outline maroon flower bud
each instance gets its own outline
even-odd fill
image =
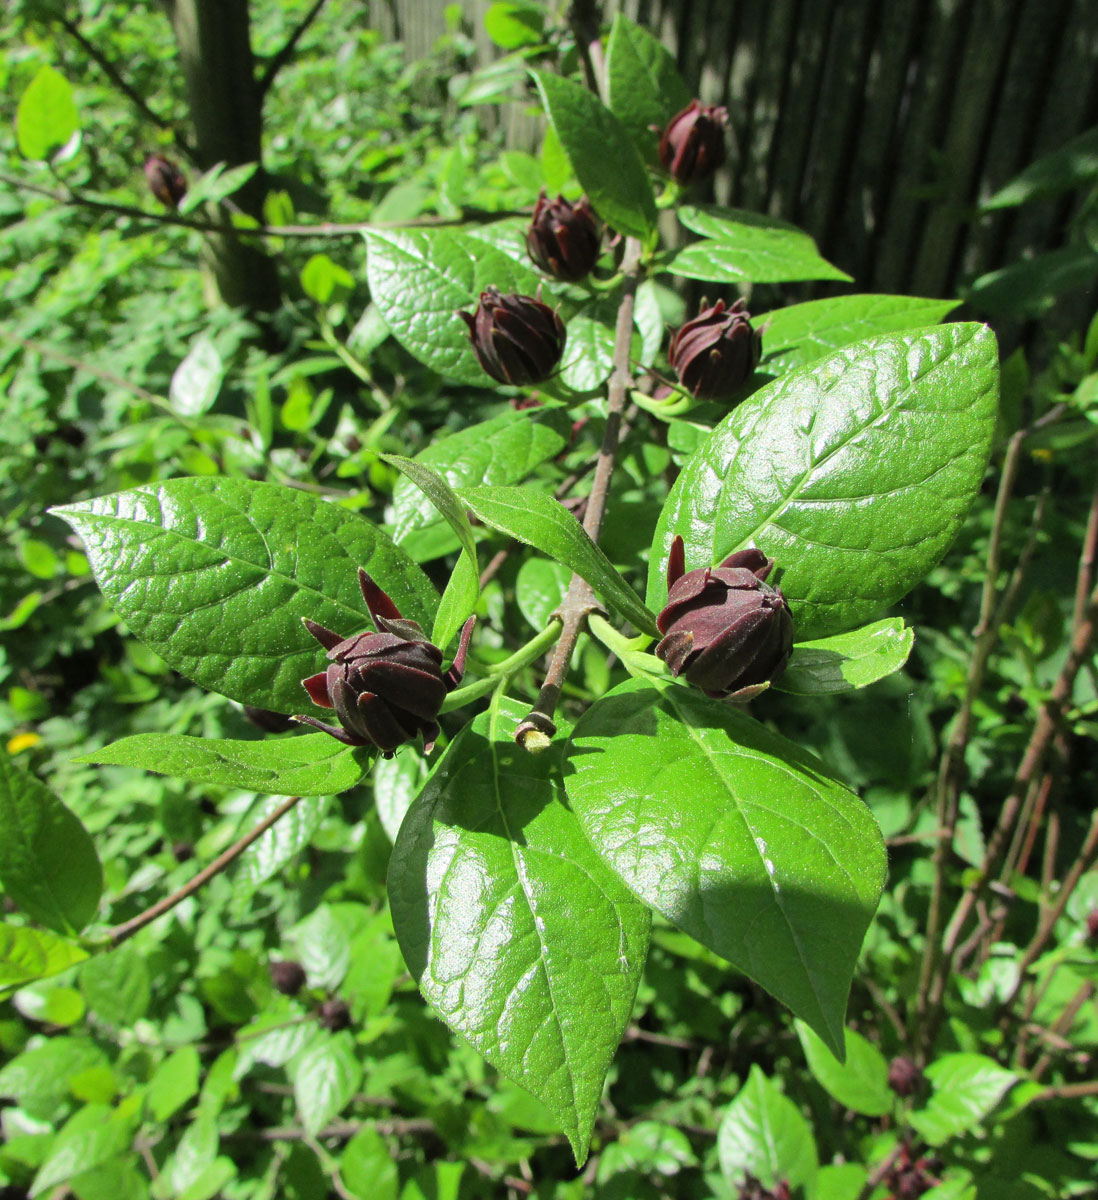
[[[761,353],[761,335],[752,328],[744,300],[739,299],[728,309],[720,299],[712,307],[703,306],[698,316],[683,324],[672,336],[668,352],[669,361],[684,387],[696,398],[706,400],[725,400],[734,395],[748,379],[759,361]]]
[[[187,191],[187,184],[184,174],[175,162],[159,154],[152,154],[145,161],[144,170],[148,186],[154,197],[167,207],[173,209],[177,208]]]
[[[671,119],[661,135],[658,151],[661,164],[674,180],[681,183],[688,183],[712,174],[725,160],[725,132],[728,122],[728,113],[725,107],[705,106],[696,99]]]
[[[281,733],[293,728],[294,720],[291,716],[248,705],[243,705],[243,715],[251,724],[265,732],[274,733]]]
[[[350,746],[376,745],[387,758],[398,747],[422,734],[429,753],[440,730],[436,719],[446,695],[460,682],[475,618],[470,617],[462,630],[458,651],[449,670],[442,672],[442,652],[427,639],[417,622],[403,618],[390,597],[360,567],[359,580],[365,602],[379,632],[367,632],[346,639],[305,617],[304,626],[328,650],[328,670],[301,681],[315,704],[334,709],[341,726],[329,726],[310,716],[296,715],[294,720],[322,730]]]
[[[321,1004],[318,1011],[318,1020],[323,1027],[333,1032],[338,1032],[347,1028],[351,1025],[351,1015],[348,1005],[342,999],[328,999]]]
[[[272,983],[276,990],[285,995],[290,996],[295,996],[306,983],[306,972],[299,962],[290,960],[284,961],[274,961],[269,964],[269,972]]]
[[[667,570],[668,602],[657,618],[658,629],[665,635],[654,651],[677,676],[681,675],[714,698],[750,699],[783,673],[793,646],[793,620],[781,591],[764,582],[775,564],[759,550],[751,549],[733,553],[718,566],[685,572],[683,538],[676,537],[671,548]]]
[[[893,1058],[889,1065],[888,1074],[888,1083],[891,1089],[900,1097],[908,1097],[914,1094],[920,1087],[923,1079],[922,1072],[911,1058],[902,1055]]]
[[[531,260],[542,270],[560,280],[573,282],[583,279],[593,268],[600,253],[600,238],[597,226],[586,195],[574,205],[560,196],[554,201],[548,201],[544,187],[540,193],[526,237],[526,246]]]
[[[1086,933],[1088,940],[1093,941],[1098,937],[1098,908],[1088,911],[1085,922]]]
[[[479,304],[474,314],[463,312],[458,314],[467,324],[474,350],[482,368],[497,381],[518,386],[525,386],[546,380],[561,359],[566,339],[565,327],[558,314],[538,299],[513,293],[502,295],[495,287],[488,287],[480,296]]]
[[[171,852],[177,863],[182,863],[191,860],[194,856],[194,846],[189,841],[178,840],[172,843]]]

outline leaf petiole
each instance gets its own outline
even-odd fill
[[[560,635],[560,620],[554,620],[544,630],[522,646],[513,654],[490,669],[485,676],[451,692],[442,705],[441,712],[452,711],[487,694],[503,684],[512,676],[538,658],[552,646]]]

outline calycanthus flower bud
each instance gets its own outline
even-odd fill
[[[305,628],[325,647],[330,664],[325,671],[301,681],[315,705],[334,709],[341,725],[333,727],[307,715],[296,715],[294,720],[321,730],[350,746],[375,746],[388,758],[396,748],[422,734],[428,753],[440,731],[436,719],[446,695],[460,682],[475,618],[470,617],[462,629],[458,651],[449,670],[442,672],[442,652],[430,642],[416,622],[403,617],[390,598],[361,567],[358,576],[363,596],[378,632],[366,632],[348,639],[304,617]]]
[[[576,282],[588,275],[599,258],[600,238],[595,219],[585,195],[575,205],[560,196],[554,201],[548,201],[544,187],[540,193],[526,237],[526,247],[532,261],[543,271],[562,281]]]
[[[703,105],[696,98],[688,106],[673,117],[661,135],[658,148],[660,162],[673,179],[680,183],[688,183],[712,174],[725,161],[726,151],[725,141],[728,113],[725,107]]]
[[[764,582],[775,564],[757,548],[732,553],[718,566],[685,572],[683,538],[676,537],[671,548],[667,569],[668,601],[656,620],[663,637],[654,650],[676,676],[682,675],[712,698],[750,699],[779,677],[787,665],[793,646],[793,623],[790,610],[780,590]]]
[[[727,309],[722,299],[707,307],[704,302],[699,314],[676,330],[669,343],[668,357],[682,384],[697,400],[726,400],[733,396],[751,376],[761,357],[761,335],[753,328],[743,299],[739,299]]]
[[[538,299],[514,293],[502,294],[494,287],[488,287],[481,293],[476,313],[459,312],[459,316],[466,322],[474,350],[482,368],[493,378],[502,383],[524,386],[543,381],[551,374],[562,356],[566,339],[565,327],[558,314]]]
[[[187,192],[186,179],[182,171],[175,162],[159,154],[151,154],[144,163],[144,171],[149,188],[156,199],[169,208],[176,209]]]

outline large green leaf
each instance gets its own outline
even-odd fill
[[[300,623],[305,616],[348,636],[371,627],[357,581],[357,567],[364,567],[407,616],[429,629],[438,599],[428,579],[386,535],[362,517],[312,494],[271,484],[224,478],[183,478],[50,510],[66,519],[82,538],[99,587],[136,637],[151,646],[176,670],[204,687],[244,703],[285,713],[300,712],[307,697],[299,681],[324,667],[323,651]]]
[[[585,1158],[605,1076],[629,1017],[647,949],[649,916],[598,859],[563,799],[556,751],[531,757],[516,747],[511,737],[524,709],[506,702],[500,710],[482,714],[456,738],[404,819],[394,848],[388,883],[394,926],[407,964],[443,1020],[498,1069],[547,1105],[568,1135],[578,1162]]]
[[[418,229],[414,230],[369,230],[366,235],[368,244],[367,277],[372,298],[391,332],[415,357],[440,374],[459,381],[484,386],[495,386],[476,360],[466,326],[456,314],[458,310],[473,311],[483,290],[491,284],[504,293],[535,294],[540,280],[536,272],[470,234],[446,229]]]
[[[79,119],[71,86],[63,75],[51,66],[45,65],[38,70],[20,99],[16,113],[16,137],[20,152],[28,159],[43,160],[65,145],[79,127]]]
[[[762,331],[763,355],[760,372],[776,375],[801,367],[839,348],[876,335],[934,325],[943,319],[960,302],[894,295],[865,294],[834,297],[792,305],[752,317],[755,328]]]
[[[702,235],[704,240],[681,249],[665,267],[673,274],[706,281],[768,283],[807,280],[851,280],[849,276],[821,257],[812,238],[802,230],[775,217],[713,205],[681,207],[678,216],[687,228]]]
[[[8,991],[34,980],[54,975],[87,958],[87,953],[78,945],[48,932],[0,923],[0,997],[4,996]]]
[[[841,1063],[806,1024],[797,1021],[796,1030],[812,1074],[820,1085],[844,1107],[866,1116],[881,1116],[891,1111],[896,1098],[888,1084],[888,1064],[880,1050],[859,1033],[850,1029],[845,1030],[845,1061]]]
[[[347,747],[324,732],[274,740],[243,740],[208,738],[162,733],[137,734],[82,756],[74,761],[135,767],[198,782],[286,796],[331,795],[354,787],[370,770],[376,750],[372,747]],[[306,696],[303,708],[312,708]]]
[[[865,805],[805,751],[732,708],[679,685],[656,686],[637,680],[624,683],[593,704],[578,722],[566,752],[566,784],[569,801],[598,853],[636,895],[768,990],[811,1026],[837,1054],[842,1054],[846,999],[858,953],[883,885],[887,858],[879,829]]]
[[[8,897],[34,921],[60,933],[78,933],[93,918],[102,892],[103,874],[95,848],[81,822],[51,791],[0,751],[0,883]]]
[[[932,1063],[924,1072],[933,1089],[925,1107],[910,1114],[911,1124],[929,1144],[939,1146],[977,1127],[997,1105],[1006,1091],[1017,1080],[1017,1075],[985,1055],[970,1053],[948,1054]]]
[[[362,1066],[355,1052],[354,1039],[348,1031],[332,1034],[326,1033],[306,1047],[291,1065],[295,1099],[302,1122],[308,1134],[315,1135],[350,1102],[362,1079]]]
[[[138,1110],[131,1104],[125,1104],[116,1111],[105,1105],[93,1104],[81,1109],[58,1131],[28,1193],[28,1197],[37,1197],[69,1179],[103,1166],[110,1160],[129,1150],[138,1122]]]
[[[609,561],[605,554],[590,538],[576,519],[557,501],[541,492],[517,487],[474,487],[459,489],[460,498],[488,525],[540,550],[554,559],[565,564],[587,581],[598,594],[643,632],[656,636],[655,619]]]
[[[678,71],[673,55],[660,40],[619,12],[614,19],[607,47],[606,66],[609,109],[618,117],[647,161],[655,163],[658,134],[673,116],[689,104],[692,95]]]
[[[650,562],[648,602],[655,611],[666,601],[665,566],[673,537],[684,536],[688,569],[712,565],[737,549],[755,544],[778,563],[774,581],[792,604],[798,640],[819,638],[870,621],[922,579],[949,547],[981,483],[990,452],[997,402],[997,361],[994,335],[983,325],[959,324],[881,336],[851,345],[775,381],[756,392],[713,429],[683,469],[661,513]]]
[[[574,171],[596,212],[612,228],[644,240],[656,230],[657,214],[652,186],[642,160],[622,122],[588,89],[566,78],[543,72],[534,72],[535,77],[550,122],[570,160]]]
[[[778,690],[803,695],[833,694],[867,686],[902,668],[906,662],[914,643],[914,631],[905,625],[901,617],[885,619],[849,632],[813,641],[796,643],[788,668],[775,685]]]
[[[792,1100],[782,1094],[757,1065],[753,1065],[746,1083],[725,1112],[718,1131],[718,1154],[722,1172],[731,1186],[740,1187],[746,1175],[751,1175],[768,1189],[774,1189],[784,1180],[795,1192],[802,1188],[811,1196],[818,1169],[818,1157],[810,1126]]]

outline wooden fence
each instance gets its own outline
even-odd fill
[[[973,221],[975,206],[1031,162],[1098,122],[1098,2],[1094,0],[610,0],[602,6],[607,18],[619,9],[654,32],[676,53],[680,69],[704,101],[728,105],[735,139],[731,163],[715,184],[718,201],[772,213],[803,226],[817,239],[824,254],[854,276],[858,289],[949,296],[966,280],[1029,253],[1060,246],[1073,199],[1047,201]],[[371,0],[371,21],[390,37],[398,30],[412,56],[427,52],[445,27],[442,0]],[[465,0],[465,13],[478,27],[488,0]],[[485,62],[494,53],[484,42]]]

